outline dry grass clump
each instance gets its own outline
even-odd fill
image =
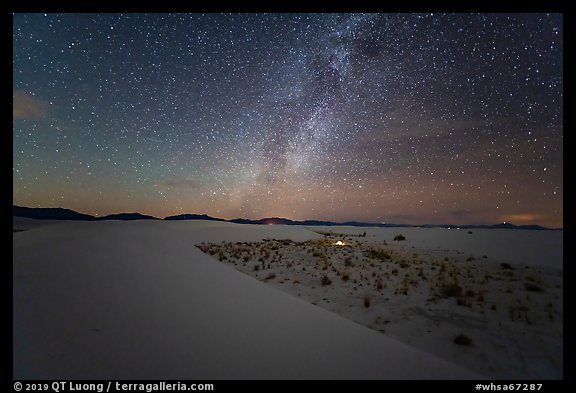
[[[370,306],[370,299],[367,294],[365,297],[364,295],[363,301],[364,307],[369,308]]]
[[[369,257],[373,259],[378,259],[383,261],[391,259],[391,255],[387,251],[379,249],[371,249],[368,254]]]
[[[469,337],[463,334],[459,334],[461,335],[455,336],[453,341],[455,344],[465,346],[471,346],[472,344],[472,339]]]

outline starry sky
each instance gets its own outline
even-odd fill
[[[563,227],[563,20],[560,14],[422,14],[13,14],[13,203],[31,207],[63,207],[94,215],[136,211],[160,217],[185,213],[203,213],[223,218],[287,217],[292,219],[359,220],[367,222],[481,224],[505,222]]]

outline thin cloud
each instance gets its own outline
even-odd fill
[[[199,188],[203,185],[200,181],[192,179],[166,179],[160,183],[160,185],[165,187],[172,188],[190,188],[194,189]]]
[[[534,213],[519,213],[515,214],[511,214],[503,217],[503,221],[510,222],[524,223],[535,222],[543,218],[542,215]]]
[[[48,103],[22,90],[17,90],[13,92],[13,119],[44,119],[48,114]]]

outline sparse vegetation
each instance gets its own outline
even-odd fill
[[[406,239],[404,235],[400,234],[399,234],[394,237],[394,241],[405,241]]]
[[[426,310],[424,317],[430,317],[432,322],[435,315],[450,315],[467,320],[484,321],[491,334],[498,334],[499,323],[521,324],[524,329],[540,328],[545,324],[558,324],[563,318],[562,302],[560,304],[562,274],[551,276],[547,270],[497,261],[489,263],[481,252],[458,250],[448,246],[430,251],[426,247],[413,249],[412,244],[387,245],[375,236],[366,239],[357,235],[331,235],[321,238],[299,242],[287,240],[267,240],[256,242],[203,243],[196,246],[215,260],[219,260],[250,276],[286,291],[307,301],[376,329],[373,318],[393,308],[399,323],[414,315],[414,308]],[[453,340],[456,345],[472,347],[480,345],[456,329],[444,339],[446,343]],[[439,340],[446,329],[434,329],[430,323],[425,330]],[[339,239],[350,243],[351,247],[337,247],[333,244]],[[475,336],[473,329],[467,333]]]
[[[370,258],[377,259],[379,259],[383,261],[391,259],[391,257],[389,253],[383,250],[375,249],[371,249],[368,254]]]

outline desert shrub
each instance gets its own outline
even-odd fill
[[[466,261],[469,262],[476,260],[475,259],[475,258],[471,256],[467,258]]]
[[[514,267],[507,263],[501,263],[500,265],[502,269],[515,270]]]
[[[472,339],[469,337],[463,334],[460,334],[454,338],[454,343],[458,345],[467,346],[471,346],[472,344]]]
[[[457,305],[462,306],[471,307],[471,305],[469,301],[462,295],[459,295],[456,300]]]
[[[350,277],[349,277],[348,273],[343,273],[342,276],[342,280],[344,281],[348,281]]]
[[[405,236],[401,234],[399,234],[394,237],[394,241],[402,241],[406,240]]]
[[[328,276],[324,275],[321,280],[321,285],[324,286],[330,285],[332,283],[330,279],[329,280]]]
[[[366,295],[363,300],[364,307],[369,308],[370,306],[370,298]]]
[[[270,280],[275,278],[276,277],[275,273],[269,273],[267,277],[266,276],[265,280]]]
[[[258,271],[260,268],[260,266],[258,265],[254,265],[253,269],[254,271]]]
[[[463,291],[462,287],[455,281],[451,283],[443,283],[440,287],[440,293],[441,297],[446,298],[453,297],[457,298],[460,297]]]
[[[352,264],[351,257],[346,257],[344,261],[344,265],[348,267],[352,266]]]
[[[479,290],[477,294],[477,301],[480,303],[484,302],[485,299],[484,296],[485,291],[483,290]]]
[[[247,256],[244,256],[243,260],[245,261],[243,262],[248,262],[249,258],[250,259],[248,255],[246,255]]]
[[[543,292],[544,290],[543,288],[538,285],[534,283],[529,282],[525,282],[524,285],[525,289],[530,292]]]
[[[377,281],[376,286],[377,290],[381,290],[383,287],[382,281],[378,280],[380,281]]]

